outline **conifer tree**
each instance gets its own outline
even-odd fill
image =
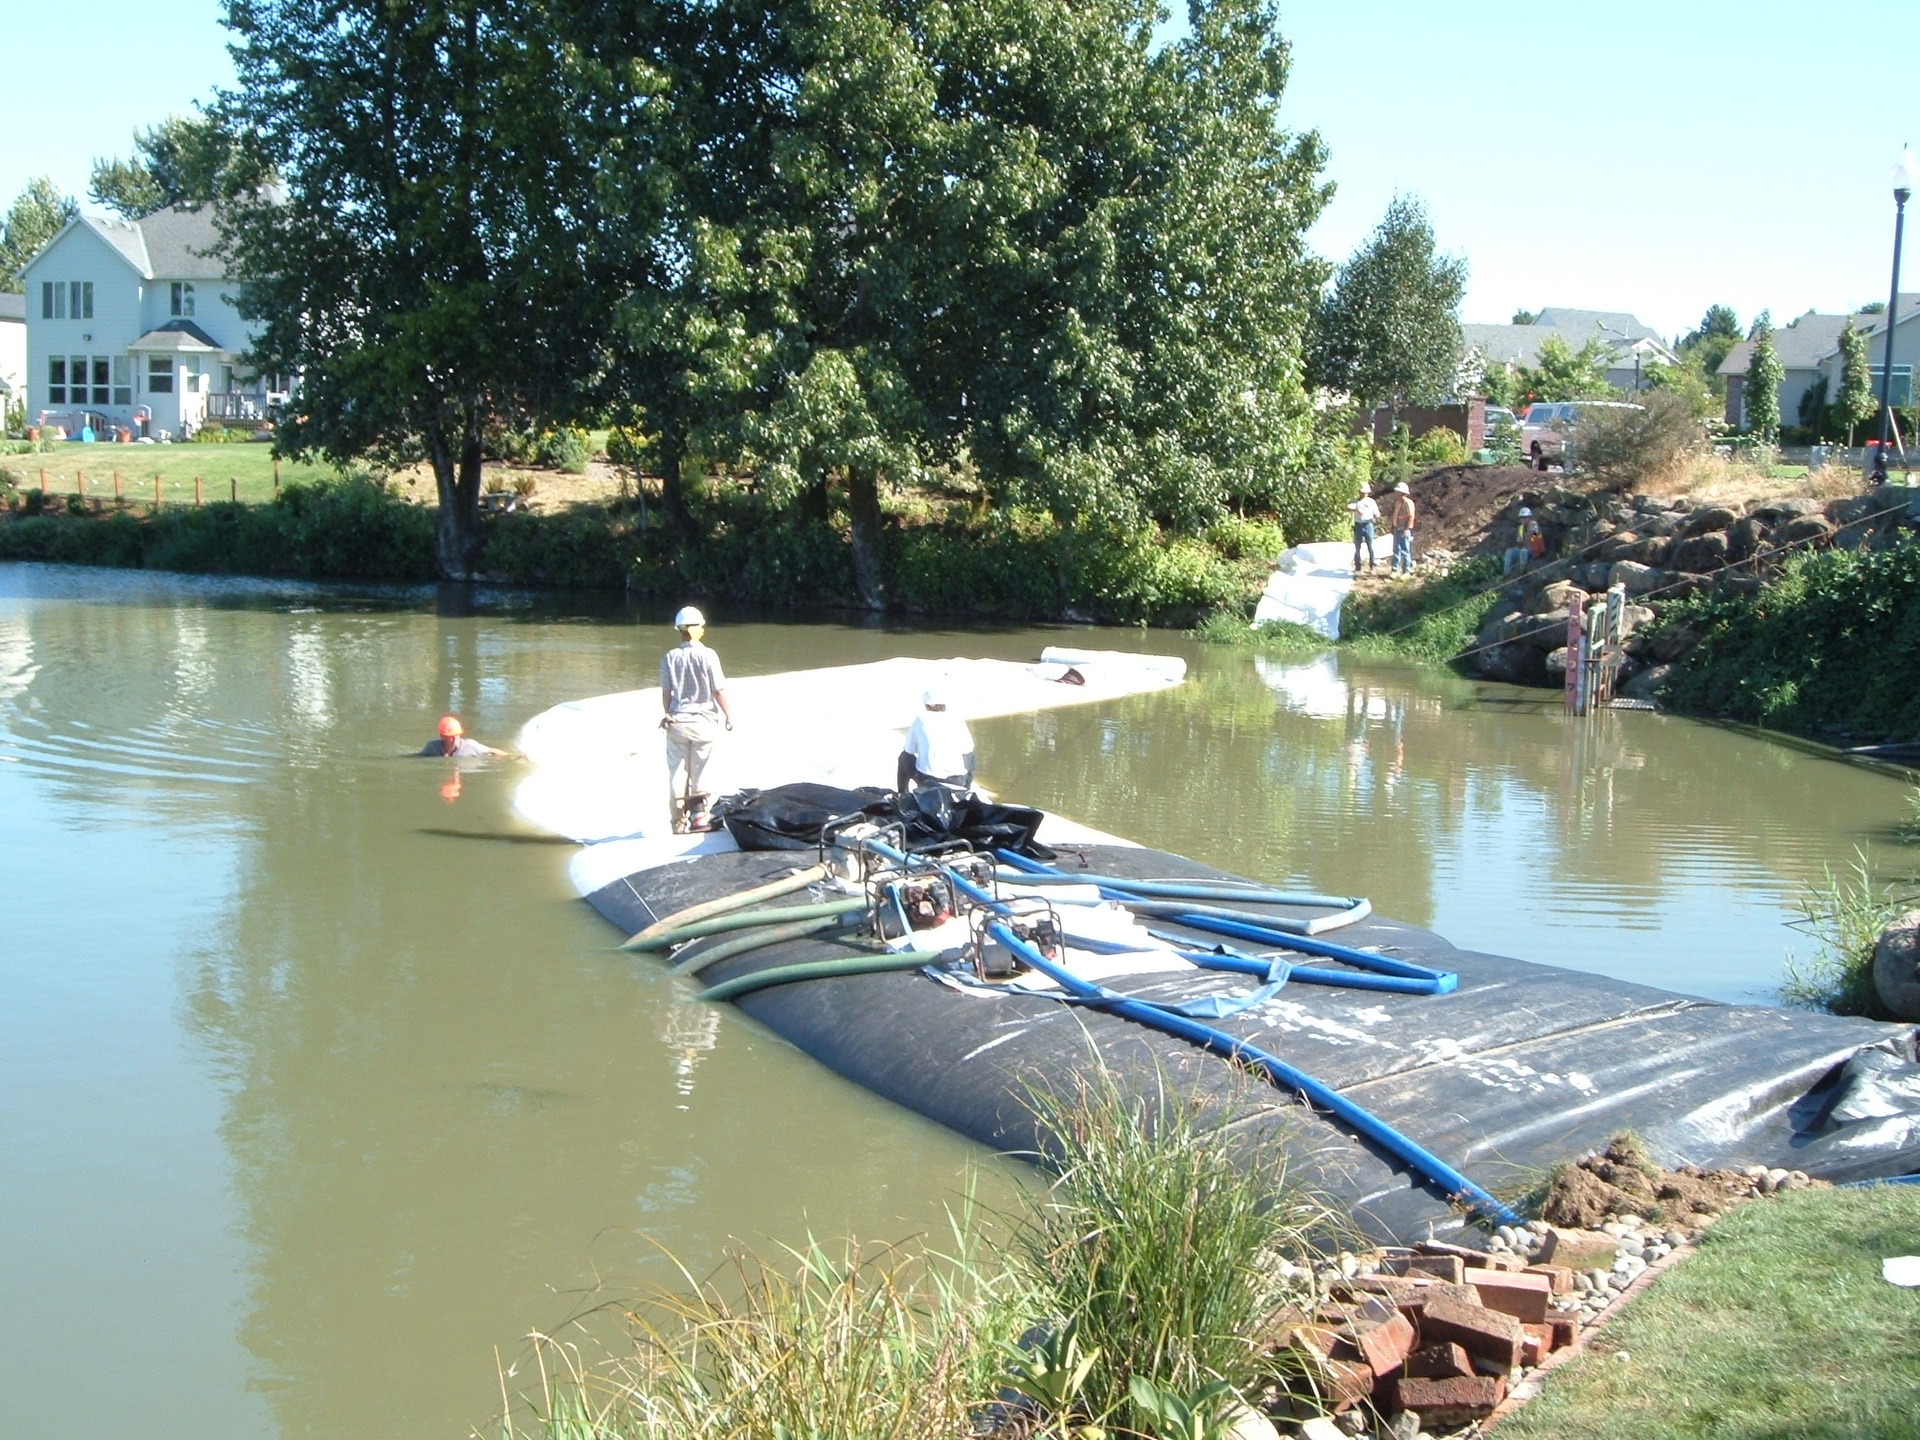
[[[1753,335],[1753,347],[1743,388],[1743,409],[1746,431],[1769,443],[1777,437],[1780,423],[1779,392],[1785,373],[1774,344],[1772,327],[1762,316],[1756,323]]]

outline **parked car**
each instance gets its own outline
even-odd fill
[[[1625,402],[1588,400],[1575,402],[1534,402],[1527,407],[1521,421],[1521,448],[1530,465],[1544,472],[1551,462],[1559,461],[1564,467],[1570,458],[1570,447],[1577,444],[1577,431],[1582,414],[1604,409],[1641,409],[1645,407]]]

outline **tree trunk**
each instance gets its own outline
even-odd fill
[[[855,469],[847,475],[851,524],[851,545],[854,583],[861,605],[870,610],[883,610],[886,606],[883,566],[880,546],[881,526],[877,476],[869,470]]]
[[[476,578],[483,542],[479,509],[482,462],[481,436],[477,410],[467,408],[457,439],[436,426],[431,435],[429,447],[439,503],[437,522],[437,559],[442,579],[466,581]]]
[[[687,537],[691,528],[686,506],[682,470],[681,446],[676,442],[663,434],[661,441],[662,508],[668,533],[677,539]]]

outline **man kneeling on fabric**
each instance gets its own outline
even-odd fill
[[[907,732],[906,747],[898,757],[896,789],[903,792],[916,785],[941,785],[964,791],[972,787],[975,763],[974,744],[965,721],[948,710],[945,694],[937,688],[929,688],[923,695],[923,709]]]

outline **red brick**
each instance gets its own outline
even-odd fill
[[[1322,1399],[1336,1413],[1369,1399],[1375,1387],[1375,1375],[1366,1364],[1352,1361],[1332,1360],[1327,1363],[1323,1372],[1323,1386]]]
[[[1529,1367],[1538,1365],[1553,1348],[1553,1330],[1548,1324],[1523,1323],[1522,1327],[1526,1338],[1523,1344],[1522,1365]]]
[[[1551,1281],[1545,1276],[1469,1270],[1467,1274],[1468,1284],[1478,1292],[1481,1304],[1529,1323],[1544,1323],[1551,1294]]]
[[[1386,1379],[1396,1374],[1415,1345],[1416,1333],[1413,1323],[1396,1311],[1387,1321],[1356,1331],[1354,1341],[1376,1379]]]
[[[1545,1276],[1549,1280],[1552,1293],[1556,1295],[1572,1294],[1574,1270],[1570,1267],[1556,1264],[1535,1263],[1527,1267],[1524,1274]]]
[[[1496,1377],[1471,1376],[1440,1379],[1408,1376],[1397,1381],[1396,1398],[1399,1409],[1415,1411],[1419,1416],[1423,1428],[1455,1424],[1486,1417],[1500,1402],[1505,1394],[1504,1382]]]
[[[1279,1347],[1300,1349],[1314,1353],[1324,1358],[1330,1355],[1338,1338],[1336,1332],[1331,1327],[1309,1324],[1295,1324],[1280,1336]]]
[[[1404,1276],[1424,1275],[1455,1284],[1464,1283],[1465,1261],[1458,1255],[1413,1255],[1388,1257],[1385,1267],[1390,1274]]]
[[[1464,1349],[1455,1343],[1445,1342],[1424,1347],[1409,1354],[1403,1369],[1403,1375],[1439,1379],[1468,1376],[1472,1374],[1470,1359]]]
[[[1471,1355],[1483,1357],[1509,1370],[1519,1363],[1523,1339],[1520,1322],[1511,1316],[1474,1304],[1461,1303],[1449,1296],[1429,1294],[1423,1309],[1420,1330],[1422,1343],[1426,1345],[1449,1341],[1459,1344]]]
[[[1557,1350],[1576,1344],[1579,1332],[1579,1321],[1572,1316],[1551,1316],[1548,1322],[1553,1333],[1553,1349]]]
[[[1536,1258],[1541,1262],[1550,1262],[1576,1270],[1596,1268],[1611,1269],[1618,1249],[1618,1242],[1612,1237],[1600,1232],[1555,1227],[1549,1231]]]
[[[1419,1254],[1431,1256],[1453,1256],[1459,1258],[1465,1267],[1520,1271],[1527,1263],[1516,1256],[1497,1254],[1435,1241],[1417,1242],[1412,1248]]]
[[[1411,1305],[1416,1308],[1424,1302],[1425,1293],[1435,1282],[1425,1278],[1406,1277],[1391,1275],[1355,1276],[1345,1287],[1353,1293],[1367,1293],[1383,1296],[1393,1305],[1404,1307]]]

